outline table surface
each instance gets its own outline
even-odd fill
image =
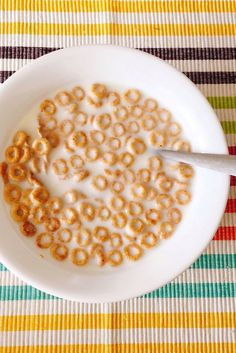
[[[177,353],[232,353],[236,348],[235,286],[236,248],[235,216],[236,208],[236,178],[232,177],[228,204],[220,227],[203,255],[186,271],[168,285],[143,297],[118,303],[104,304],[81,304],[55,298],[31,287],[12,274],[1,264],[0,272],[0,353],[72,353],[76,352],[111,353],[117,352],[132,353],[146,352]],[[186,74],[201,90],[217,113],[227,138],[230,154],[236,154],[236,60],[235,36],[236,32],[236,2],[227,0],[221,1],[190,1],[138,1],[112,0],[108,1],[48,0],[0,0],[0,83],[5,80],[23,65],[40,56],[59,48],[87,44],[114,44],[140,49],[164,59]]]

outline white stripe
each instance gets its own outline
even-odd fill
[[[236,85],[228,84],[198,84],[197,86],[206,97],[211,96],[236,96]],[[205,61],[205,66],[207,66],[207,61]],[[188,71],[195,71],[194,69],[190,70]],[[214,70],[217,71],[221,71],[220,69],[218,70]],[[229,110],[230,109],[226,109],[225,111]],[[236,66],[236,61],[235,63],[235,68]],[[188,70],[184,70],[182,71],[186,71]],[[208,70],[211,71],[211,69]]]
[[[235,332],[230,328],[225,329],[213,328],[208,329],[200,328],[192,328],[188,329],[176,328],[157,328],[119,329],[107,329],[103,330],[91,329],[66,330],[36,331],[22,331],[6,332],[2,333],[2,345],[3,347],[47,345],[86,344],[115,344],[164,343],[203,343],[212,342],[216,343],[225,342],[234,342],[235,336]]]
[[[225,213],[223,216],[221,223],[222,226],[231,226],[231,227],[236,225],[236,213]]]
[[[36,47],[34,46],[57,48],[81,45],[98,44],[110,44],[123,46],[127,46],[133,48],[157,48],[161,47],[168,48],[205,48],[212,47],[210,48],[235,47],[235,40],[234,36],[132,36],[111,36],[107,35],[99,36],[59,36],[47,35],[41,36],[22,34],[14,34],[12,35],[8,34],[6,35],[0,35],[0,40],[1,46],[29,46]]]
[[[142,13],[137,12],[135,13],[128,13],[124,12],[119,13],[115,12],[64,12],[44,12],[22,11],[0,11],[1,22],[43,23],[70,24],[99,24],[103,23],[114,24],[120,23],[125,24],[155,24],[153,25],[162,24],[182,24],[186,23],[195,24],[235,24],[234,15],[231,13],[196,13],[184,13],[174,13],[169,12],[165,13],[152,13],[148,12]]]
[[[185,72],[191,71],[198,72],[203,72],[226,71],[234,71],[236,66],[236,60],[169,60],[168,62],[179,70]],[[33,61],[33,59],[1,59],[0,64],[1,70],[16,71],[21,67],[26,64]],[[233,85],[228,85],[228,90],[230,90],[230,86],[232,91],[231,95],[233,95],[233,92],[236,92],[236,88],[231,86]],[[214,85],[208,85],[211,87]]]
[[[220,120],[223,120],[234,121],[236,116],[236,109],[215,109],[216,113]],[[234,134],[230,134],[226,135],[228,143],[228,145],[235,145],[236,141],[236,135]]]
[[[228,298],[165,298],[135,298],[124,302],[101,304],[87,304],[74,302],[63,300],[26,300],[0,301],[0,310],[1,316],[32,315],[81,314],[122,313],[153,313],[198,312],[232,312],[235,310],[233,301],[229,301]]]
[[[227,134],[226,136],[227,142],[229,146],[234,145],[236,145],[236,134]],[[236,115],[231,115],[230,115],[232,120],[234,120]],[[217,110],[217,114],[218,112],[220,110]],[[234,116],[234,118],[232,117]]]
[[[218,241],[211,241],[205,251],[204,254],[235,254],[236,250],[236,241],[232,240],[230,241],[220,240]]]

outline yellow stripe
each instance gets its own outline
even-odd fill
[[[61,35],[80,36],[94,36],[98,35],[131,36],[195,36],[200,35],[205,36],[232,35],[236,35],[236,26],[232,24],[136,24],[73,24],[25,23],[0,23],[0,34],[21,34],[44,35],[53,35],[57,36]]]
[[[117,12],[129,12],[127,13],[136,12],[154,12],[158,13],[167,12],[208,12],[212,13],[219,12],[231,12],[235,11],[235,1],[206,1],[199,1],[195,0],[181,1],[182,0],[174,1],[129,1],[91,0],[86,1],[82,0],[45,0],[40,1],[30,0],[26,1],[20,0],[2,0],[0,3],[0,10],[9,11],[36,11],[59,12],[102,12],[106,11]]]
[[[159,352],[164,353],[168,353],[172,352],[177,353],[194,353],[198,352],[211,353],[218,353],[235,352],[236,344],[232,343],[141,343],[139,344],[93,344],[91,345],[87,344],[83,345],[79,344],[75,345],[63,345],[41,346],[30,346],[0,347],[0,353],[89,353],[112,353],[116,352],[123,353],[140,353],[138,352],[152,353]]]
[[[195,327],[204,328],[227,328],[234,327],[234,314],[229,312],[225,313],[212,312],[208,313],[201,312],[199,313],[132,313],[124,314],[120,313],[114,314],[64,314],[42,315],[30,315],[4,316],[0,317],[0,331],[53,330],[98,329],[118,329],[141,328],[191,328]]]

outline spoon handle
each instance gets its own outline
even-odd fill
[[[236,176],[236,156],[220,154],[198,153],[181,152],[177,151],[167,150],[161,149],[156,151],[160,156],[169,159],[197,166],[215,170],[226,174]]]

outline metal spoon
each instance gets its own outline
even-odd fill
[[[220,154],[198,153],[183,152],[163,149],[159,149],[154,151],[161,156],[161,157],[184,163],[218,171],[226,174],[236,176],[236,156]]]

